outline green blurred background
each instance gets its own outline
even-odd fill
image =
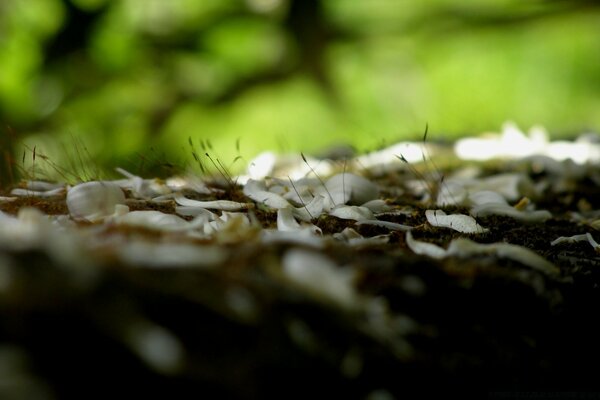
[[[489,0],[455,1],[433,0],[0,0],[0,107],[2,163],[0,179],[8,182],[34,166],[84,170],[90,179],[99,171],[119,165],[138,173],[166,175],[194,163],[189,139],[200,155],[207,151],[234,169],[237,155],[247,160],[262,150],[317,152],[334,144],[349,143],[362,151],[398,140],[418,138],[428,122],[431,136],[440,140],[497,129],[508,119],[525,128],[540,122],[557,137],[600,128],[600,6],[597,1]]]

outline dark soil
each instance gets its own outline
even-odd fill
[[[381,398],[404,398],[434,392],[492,396],[508,392],[600,391],[597,366],[600,355],[598,312],[600,308],[600,255],[586,242],[550,246],[554,238],[590,232],[598,239],[600,234],[589,226],[574,221],[570,214],[585,205],[592,209],[600,208],[600,188],[587,178],[574,182],[569,191],[538,198],[535,205],[554,214],[546,223],[526,224],[501,216],[477,219],[490,232],[470,238],[482,243],[506,242],[527,247],[558,266],[562,274],[553,278],[515,261],[489,256],[436,260],[413,254],[406,245],[404,232],[393,232],[388,245],[358,250],[341,244],[327,246],[323,251],[339,263],[359,271],[355,286],[360,293],[387,303],[400,328],[389,337],[372,335],[374,321],[283,284],[278,271],[281,256],[291,245],[258,246],[252,243],[230,244],[231,260],[222,268],[210,270],[133,268],[112,262],[85,279],[36,251],[10,252],[10,288],[0,290],[0,373],[5,363],[12,373],[32,388],[62,399],[101,398]],[[174,333],[185,349],[185,364],[175,371],[156,371],[131,352],[127,336],[132,323],[147,320]],[[451,239],[467,235],[427,225],[423,212],[428,207],[412,198],[397,197],[391,201],[399,207],[410,207],[411,213],[380,218],[413,226],[413,238],[447,246]],[[48,214],[67,214],[63,196],[49,199],[27,198],[0,204],[1,210],[15,215],[24,206],[34,206]],[[366,237],[390,233],[384,228],[364,225],[324,215],[313,222],[327,235],[351,227]],[[275,226],[276,214],[258,206],[250,210],[266,228]],[[157,206],[145,202],[129,200],[130,209],[155,209],[173,214],[174,203]],[[252,308],[241,314],[231,307],[231,296],[251,297]],[[245,200],[238,188],[228,188],[220,198]],[[1,357],[15,353],[20,361],[11,365]],[[119,232],[126,239],[128,235],[155,234],[136,230]],[[534,181],[548,177],[531,175]],[[20,380],[9,383],[18,389]]]

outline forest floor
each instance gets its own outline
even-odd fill
[[[121,184],[127,210],[92,221],[76,216],[67,203],[68,186],[47,195],[31,192],[23,182],[23,196],[5,187],[0,207],[0,398],[95,398],[115,395],[177,398],[190,395],[227,398],[302,398],[317,397],[390,399],[431,392],[477,394],[499,399],[516,392],[598,391],[600,280],[600,249],[593,239],[600,239],[600,165],[534,159],[487,163],[438,162],[435,166],[401,163],[392,169],[364,169],[354,171],[377,189],[363,200],[356,199],[361,182],[343,173],[342,202],[335,199],[337,189],[329,176],[312,176],[310,181],[263,178],[242,185],[224,178],[176,188],[161,180],[135,181],[161,186],[150,197],[139,184]],[[507,204],[487,209],[472,194],[499,193]],[[442,210],[448,215],[474,216],[472,230],[461,231],[462,216],[444,227],[442,214],[426,210]],[[310,206],[302,200],[303,196],[332,203],[303,219]],[[266,192],[288,197],[290,207],[276,207]],[[214,203],[182,204],[181,197],[157,197],[171,191],[190,200]],[[245,205],[234,211],[226,211],[221,199]],[[264,182],[259,195],[247,188],[252,182]]]

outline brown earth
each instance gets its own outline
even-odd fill
[[[278,270],[281,256],[291,245],[258,246],[252,242],[229,245],[233,257],[227,266],[214,270],[132,268],[117,264],[108,265],[84,284],[41,251],[11,252],[11,290],[0,291],[0,359],[7,348],[18,348],[20,376],[56,398],[214,398],[402,398],[430,392],[500,396],[505,392],[599,390],[600,329],[597,318],[600,307],[600,255],[586,242],[550,246],[553,239],[588,232],[600,237],[592,227],[573,221],[572,211],[600,209],[600,187],[586,176],[559,193],[550,192],[535,201],[538,208],[552,211],[553,218],[544,223],[524,224],[508,217],[485,217],[477,220],[490,231],[472,238],[481,243],[505,242],[525,246],[560,267],[561,276],[550,277],[515,261],[489,256],[436,260],[413,254],[406,245],[404,232],[393,232],[389,244],[357,250],[341,244],[328,246],[323,251],[339,263],[358,269],[357,292],[384,301],[401,328],[387,336],[372,335],[372,321],[363,315],[337,306],[283,284]],[[150,321],[171,331],[185,347],[185,363],[175,371],[156,371],[132,352],[127,341],[131,321]],[[389,203],[412,210],[405,215],[388,216],[387,220],[414,226],[413,237],[443,246],[463,234],[427,225],[424,215],[425,206],[412,197],[389,197]],[[67,214],[64,197],[44,199],[26,197],[10,203],[0,203],[1,210],[14,215],[23,206],[33,206],[48,214]],[[365,237],[389,233],[384,227],[354,226],[353,222],[329,216],[312,221],[327,235],[352,226]],[[231,308],[231,296],[251,297],[251,310],[240,314]],[[274,226],[276,214],[257,206],[253,211],[264,227]],[[151,203],[129,200],[131,209],[155,209]],[[222,197],[242,199],[238,188]],[[173,203],[159,206],[162,212],[174,213]],[[549,178],[543,174],[529,174],[534,181]],[[132,229],[122,235],[149,234]],[[390,177],[378,177],[383,183]]]

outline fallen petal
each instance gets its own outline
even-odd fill
[[[117,205],[125,205],[125,196],[121,188],[117,185],[110,182],[92,181],[77,185],[69,189],[66,200],[70,215],[76,219],[86,219],[93,222],[100,220],[113,214]]]
[[[339,206],[330,211],[330,215],[343,219],[347,219],[359,221],[364,220],[374,220],[374,215],[368,208],[359,206]]]
[[[182,206],[193,207],[197,207],[207,209],[213,209],[227,211],[237,211],[250,208],[252,205],[249,203],[241,203],[233,201],[226,200],[204,201],[200,201],[189,199],[185,197],[176,197],[175,200],[178,204]]]
[[[425,214],[428,222],[433,226],[450,228],[459,232],[466,233],[482,233],[488,230],[479,225],[473,217],[462,214],[455,214],[447,215],[443,210],[426,210]]]
[[[313,251],[302,249],[291,249],[284,254],[282,261],[283,271],[286,277],[297,285],[322,298],[328,299],[340,305],[347,307],[351,307],[356,304],[357,296],[352,283],[354,279],[354,275],[353,270],[338,267],[334,262],[327,257]]]
[[[419,241],[415,240],[412,235],[410,230],[406,234],[406,241],[407,245],[415,254],[422,255],[426,255],[435,259],[441,259],[445,257],[447,253],[447,251],[439,246],[431,243]]]

